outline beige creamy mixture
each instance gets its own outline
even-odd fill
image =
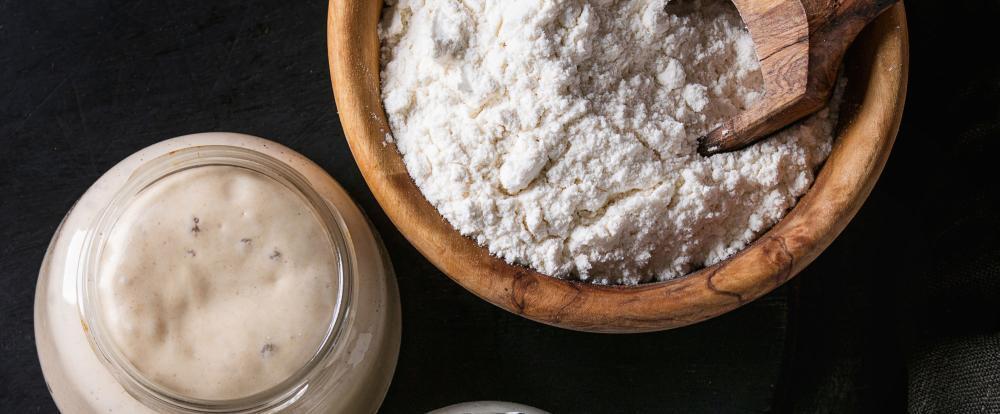
[[[126,209],[109,236],[100,263],[98,294],[107,331],[124,356],[150,381],[185,396],[213,400],[231,399],[248,396],[279,384],[303,366],[319,348],[327,332],[336,305],[338,264],[336,253],[318,218],[302,198],[276,181],[253,171],[231,166],[208,166],[185,170],[166,177],[143,191]]]

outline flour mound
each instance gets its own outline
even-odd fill
[[[382,42],[382,94],[395,143],[416,185],[452,226],[508,262],[526,265],[553,276],[616,285],[674,278],[729,257],[776,223],[811,185],[815,169],[829,154],[836,115],[827,109],[765,141],[738,152],[705,158],[696,153],[696,139],[760,98],[763,83],[752,42],[733,6],[727,0],[670,2],[663,0],[400,0],[388,2],[379,28]]]

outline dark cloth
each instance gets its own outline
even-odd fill
[[[914,413],[1000,413],[1000,333],[987,334],[940,339],[930,343],[920,345],[911,351],[909,382],[909,410]]]

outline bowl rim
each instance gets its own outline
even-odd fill
[[[382,107],[377,26],[382,7],[382,1],[330,0],[327,27],[328,55],[335,102],[347,142],[369,188],[391,221],[414,247],[447,276],[477,296],[508,311],[542,323],[579,331],[619,333],[648,332],[685,326],[723,314],[768,293],[796,275],[815,258],[839,235],[867,198],[885,164],[898,131],[906,95],[909,61],[909,40],[904,6],[902,1],[881,15],[860,35],[845,59],[848,86],[832,152],[818,173],[813,185],[784,218],[740,252],[721,262],[673,280],[629,286],[608,286],[554,278],[519,265],[508,264],[454,229],[423,196],[407,172],[395,145],[385,139],[390,130]]]

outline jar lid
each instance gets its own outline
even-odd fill
[[[456,404],[445,407],[430,412],[427,414],[549,414],[548,412],[535,408],[521,404],[509,402],[497,401],[475,401]]]

